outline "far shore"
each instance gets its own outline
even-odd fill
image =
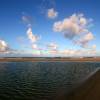
[[[72,57],[74,58],[70,57],[67,58],[63,57],[59,58],[61,57],[50,57],[52,58],[48,57],[3,57],[5,58],[0,58],[0,62],[43,62],[41,61],[45,62],[43,61],[50,62],[57,62],[55,61],[60,62],[60,61],[69,62],[100,62],[100,57],[78,57],[76,58]]]

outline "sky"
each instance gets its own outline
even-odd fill
[[[38,56],[60,56],[65,57],[72,56],[76,57],[77,56],[100,56],[100,48],[99,44],[100,40],[99,41],[100,33],[99,27],[100,25],[100,5],[100,1],[98,0],[0,0],[0,57],[5,56],[33,56],[31,57]]]

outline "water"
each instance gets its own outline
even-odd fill
[[[87,77],[98,68],[100,67],[100,63],[84,62],[85,63],[75,62],[10,62],[12,63],[5,62],[7,63],[0,63],[0,100],[55,100],[56,97],[61,93],[65,92],[67,93],[81,81],[85,79]]]

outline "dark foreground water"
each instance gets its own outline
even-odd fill
[[[81,81],[88,77],[88,76],[98,68],[100,67],[100,63],[96,63],[88,62],[84,63],[76,62],[34,62],[12,62],[10,63],[0,63],[0,100],[57,100],[54,98],[60,97],[58,96],[64,93],[67,93]]]

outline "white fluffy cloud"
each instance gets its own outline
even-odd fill
[[[4,55],[2,56],[9,54],[7,55],[13,54],[17,54],[18,52],[18,50],[15,50],[9,47],[7,42],[3,40],[0,40],[0,56]]]
[[[37,42],[39,41],[41,37],[33,34],[32,32],[32,28],[28,28],[27,33],[27,35],[29,39],[31,42],[31,47],[33,50],[37,50],[39,52],[40,51],[39,44]]]
[[[27,33],[28,37],[32,43],[34,43],[38,41],[40,37],[35,35],[32,33],[32,29],[30,28],[28,28]]]
[[[58,12],[53,9],[55,8],[50,8],[52,9],[48,9],[47,14],[48,18],[53,19],[57,17],[58,16]]]
[[[80,33],[88,32],[87,26],[89,22],[89,20],[84,17],[83,14],[74,14],[68,18],[63,19],[65,20],[59,21],[54,23],[53,28],[53,29],[55,32],[59,32],[63,33],[63,35],[67,38],[72,39],[76,36],[82,34]]]
[[[77,44],[83,47],[88,47],[89,40],[90,41],[94,39],[94,38],[93,34],[90,32],[86,34],[78,40],[76,40],[76,44]],[[93,48],[95,47],[94,45]]]
[[[80,19],[80,25],[82,25],[83,26],[87,24],[87,19],[83,17],[81,18]]]
[[[0,40],[0,52],[7,52],[8,48],[8,44],[3,40]]]
[[[94,37],[93,33],[89,31],[88,27],[90,23],[90,19],[85,18],[83,14],[73,14],[73,15],[69,17],[64,19],[65,20],[55,22],[53,26],[53,28],[54,32],[58,32],[62,33],[64,37],[71,40],[72,39],[74,39],[75,43],[83,47],[87,47],[86,46],[88,43],[89,42],[94,39]],[[75,40],[76,39],[77,37],[77,40]]]

